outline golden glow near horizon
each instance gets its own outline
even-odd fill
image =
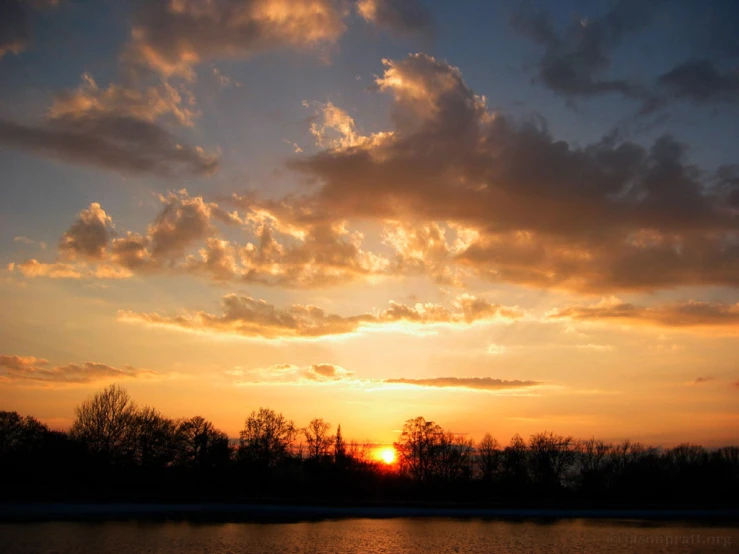
[[[536,17],[524,9],[513,22],[492,13],[496,3],[430,2],[427,10],[403,10],[396,1],[260,0],[241,2],[124,2],[117,32],[106,32],[102,15],[70,8],[66,2],[25,2],[17,28],[29,30],[39,13],[56,22],[0,47],[0,69],[5,92],[0,112],[0,407],[36,417],[58,429],[70,428],[77,403],[112,382],[125,387],[135,401],[175,418],[201,415],[235,438],[249,413],[263,406],[281,412],[299,428],[320,417],[356,444],[392,444],[406,420],[420,416],[476,441],[489,431],[500,443],[546,430],[579,438],[628,439],[668,447],[685,441],[718,447],[739,438],[739,272],[737,178],[736,128],[705,115],[729,106],[725,87],[732,75],[694,62],[662,75],[595,75],[633,67],[601,37],[623,14],[587,2],[588,18]],[[86,54],[64,47],[71,24]],[[714,73],[719,76],[698,90],[684,79]],[[390,465],[391,447],[368,455]],[[673,58],[644,62],[668,71]],[[506,71],[531,58],[525,69],[542,75]],[[435,22],[440,6],[456,15]],[[549,28],[527,46],[543,20]],[[576,21],[593,21],[584,35]]]

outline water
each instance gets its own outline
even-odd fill
[[[398,518],[394,519],[351,519],[315,522],[258,524],[248,523],[132,522],[63,522],[0,524],[0,552],[7,554],[118,554],[232,554],[243,553],[298,554],[384,553],[393,554],[479,553],[492,554],[550,554],[560,553],[605,554],[627,552],[658,554],[667,553],[739,552],[739,529],[730,525],[710,526],[697,523],[671,523],[628,520],[579,519],[548,521],[517,521],[429,518]]]

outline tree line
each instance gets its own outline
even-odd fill
[[[610,443],[596,439],[580,440],[550,432],[533,433],[527,441],[517,434],[503,447],[489,432],[477,443],[464,435],[455,434],[420,416],[406,421],[394,446],[398,463],[387,466],[370,457],[371,445],[345,441],[339,425],[333,433],[331,424],[318,417],[302,428],[275,410],[261,408],[250,413],[237,439],[232,439],[201,416],[173,420],[150,406],[138,406],[123,389],[113,384],[88,398],[76,408],[74,421],[68,432],[53,431],[31,416],[23,417],[16,412],[0,411],[0,495],[5,499],[103,500],[228,499],[232,498],[391,502],[413,500],[439,500],[491,503],[572,502],[671,505],[683,503],[729,504],[739,491],[739,446],[729,446],[712,450],[686,443],[666,450],[628,441]]]

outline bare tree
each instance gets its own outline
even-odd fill
[[[261,408],[257,411],[253,411],[246,420],[244,429],[240,433],[240,443],[239,452],[242,459],[263,467],[272,467],[282,460],[289,456],[291,446],[296,437],[297,431],[292,420],[285,418],[283,414],[266,408]]]
[[[199,416],[180,421],[177,426],[176,433],[178,447],[177,458],[178,463],[182,465],[202,468],[219,466],[224,464],[228,461],[230,454],[228,435],[218,429],[210,422]]]
[[[416,417],[405,422],[398,442],[393,444],[399,455],[400,468],[408,472],[413,478],[420,482],[426,482],[432,477],[433,473],[437,444],[443,431],[441,427],[432,421],[427,421],[422,417]]]
[[[176,425],[174,421],[165,417],[154,408],[146,406],[136,411],[132,424],[132,438],[130,442],[131,454],[134,462],[145,467],[157,466],[164,467],[170,464],[174,459],[176,452]]]
[[[547,431],[530,436],[529,447],[531,459],[531,466],[536,482],[545,487],[560,487],[563,483],[563,479],[575,460],[575,442],[572,437],[559,435]]]
[[[30,450],[38,446],[51,432],[49,428],[33,417],[29,416],[23,417],[16,412],[0,411],[0,455],[10,452],[10,451],[23,449]]]
[[[503,463],[503,471],[508,482],[516,486],[520,486],[528,480],[528,451],[524,440],[519,434],[515,434],[511,439],[510,443],[503,451],[502,461]]]
[[[113,384],[90,397],[76,408],[76,418],[70,431],[72,437],[85,443],[91,451],[109,455],[122,455],[127,451],[130,434],[136,411],[135,405],[125,390],[117,385]]]
[[[306,439],[309,458],[316,460],[328,456],[331,446],[334,441],[334,437],[328,433],[332,427],[329,423],[320,418],[312,419],[308,426],[303,429],[303,433]]]
[[[477,446],[477,465],[479,473],[483,481],[490,481],[498,471],[498,467],[500,463],[500,454],[498,441],[492,437],[490,433],[486,433]]]
[[[436,444],[433,449],[433,473],[434,477],[443,480],[450,481],[469,478],[472,472],[474,448],[473,441],[462,436],[464,435],[441,431],[436,438]]]
[[[607,486],[606,474],[609,464],[609,453],[614,446],[601,440],[598,440],[593,438],[579,442],[577,449],[578,453],[579,471],[578,479],[581,488],[587,491],[594,492],[599,492]]]

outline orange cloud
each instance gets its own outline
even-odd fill
[[[217,2],[204,2],[200,0],[174,0],[166,2],[137,2],[131,42],[122,59],[130,67],[154,71],[166,77],[176,76],[194,79],[194,66],[203,61],[230,58],[245,58],[261,51],[284,48],[304,49],[335,42],[344,32],[346,28],[343,21],[347,11],[342,0],[302,0],[298,2],[290,0],[228,0]]]
[[[388,386],[404,385],[418,387],[454,389],[483,392],[499,392],[525,390],[541,386],[544,383],[528,380],[505,380],[488,377],[444,377],[423,379],[401,378],[377,379],[359,379],[354,373],[334,364],[322,363],[308,366],[299,366],[291,364],[278,364],[264,368],[245,369],[237,368],[225,371],[225,376],[239,386],[270,385],[314,385],[339,384],[376,389]]]
[[[577,305],[553,310],[547,314],[547,318],[555,320],[566,320],[609,323],[613,324],[642,325],[670,328],[678,330],[701,330],[713,333],[735,335],[739,330],[739,304],[691,301],[669,304],[652,307],[639,306],[611,297],[590,305]]]
[[[128,366],[118,368],[95,362],[73,363],[62,366],[51,367],[48,361],[31,356],[0,355],[0,381],[28,385],[37,385],[54,386],[70,384],[85,384],[124,379],[153,377],[157,373]]]
[[[516,308],[506,307],[466,294],[459,295],[451,310],[439,304],[417,304],[410,306],[390,301],[390,308],[376,312],[347,316],[327,313],[322,309],[315,306],[295,304],[288,308],[280,309],[262,300],[231,294],[222,298],[222,315],[217,315],[202,311],[196,312],[186,312],[172,316],[151,313],[119,312],[119,319],[124,322],[137,323],[193,332],[227,334],[265,339],[290,339],[327,337],[357,332],[365,328],[381,328],[392,324],[425,325],[470,325],[477,322],[511,321],[523,316],[522,312]]]
[[[359,0],[356,5],[357,11],[366,21],[385,29],[403,35],[420,32],[428,32],[431,28],[432,18],[429,10],[418,0]]]
[[[518,121],[489,109],[485,98],[476,94],[466,85],[459,69],[422,53],[399,61],[385,60],[385,71],[376,81],[378,90],[391,94],[393,129],[381,134],[382,140],[353,140],[350,148],[341,142],[330,144],[317,154],[294,159],[288,165],[322,184],[312,196],[294,199],[317,218],[331,219],[331,214],[341,214],[341,218],[404,222],[408,228],[425,226],[434,241],[433,264],[415,263],[431,273],[441,267],[455,267],[458,274],[541,287],[556,287],[579,291],[651,290],[681,285],[733,285],[739,277],[739,247],[734,239],[739,226],[739,213],[734,205],[736,182],[733,171],[722,167],[714,176],[722,186],[709,186],[701,180],[698,168],[687,162],[687,148],[668,136],[659,137],[650,148],[611,138],[580,148],[552,138],[543,120]],[[444,226],[463,229],[468,239],[457,249],[437,231]],[[342,137],[358,136],[352,127],[343,132]],[[406,247],[390,235],[389,242]],[[405,256],[405,265],[416,260]]]
[[[507,380],[496,379],[488,377],[478,378],[438,377],[440,378],[418,379],[399,378],[395,379],[387,379],[382,382],[386,383],[411,385],[421,387],[444,388],[455,388],[490,391],[495,391],[533,387],[542,385],[542,383],[535,381]]]

